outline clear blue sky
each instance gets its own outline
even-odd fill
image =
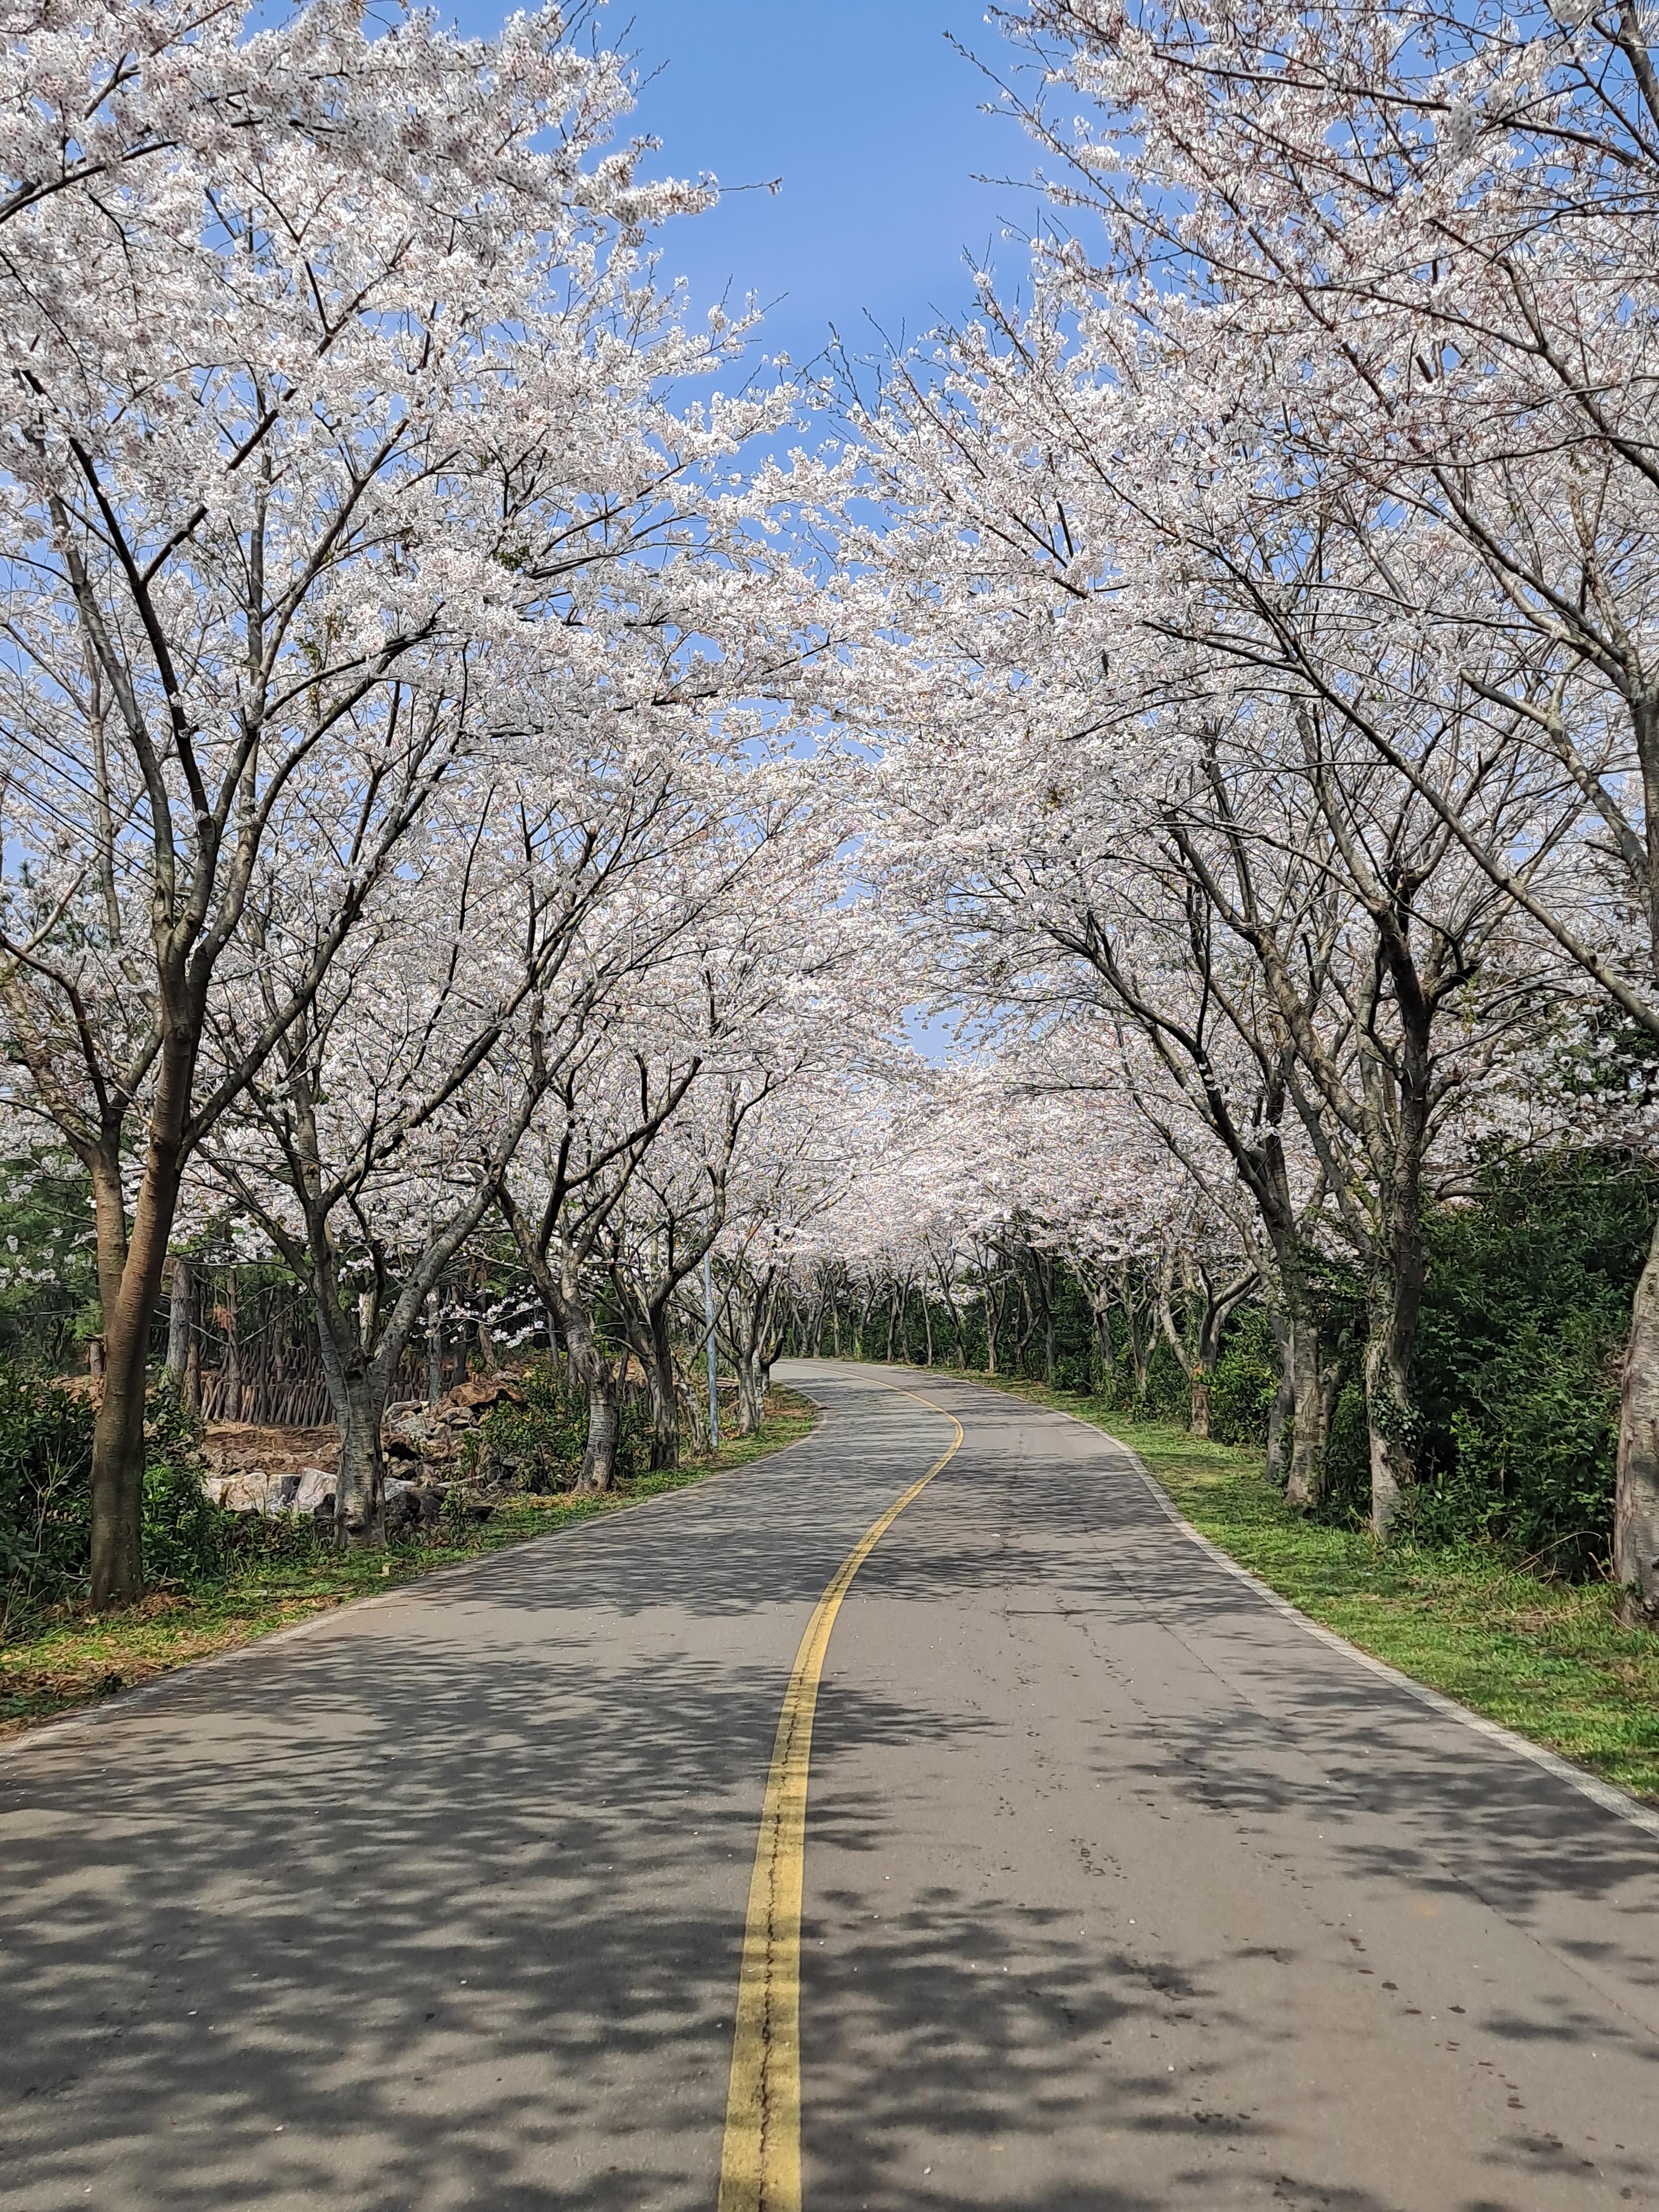
[[[1024,250],[1001,231],[1029,221],[1030,195],[1014,186],[975,185],[974,174],[1027,176],[1035,152],[1013,123],[978,112],[993,88],[947,44],[946,31],[984,59],[1000,61],[1000,43],[974,0],[612,0],[600,19],[604,39],[637,53],[645,85],[635,124],[664,142],[658,173],[714,173],[724,188],[782,179],[780,192],[737,192],[707,216],[670,225],[663,238],[665,274],[684,275],[699,312],[729,285],[737,301],[753,290],[769,308],[762,343],[804,364],[821,350],[832,322],[857,353],[875,346],[866,315],[875,315],[890,337],[913,337],[970,302],[963,254],[992,254],[1009,281],[1018,282]],[[459,20],[468,33],[490,32],[507,11],[486,0],[466,0]]]

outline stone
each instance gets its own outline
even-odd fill
[[[388,1484],[384,1514],[386,1532],[389,1537],[411,1532],[422,1525],[423,1517],[421,1494],[411,1484],[399,1483],[395,1485]]]

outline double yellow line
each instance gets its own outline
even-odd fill
[[[884,1533],[960,1449],[963,1426],[943,1407],[905,1392],[952,1421],[956,1437],[948,1449],[872,1524],[840,1565],[813,1611],[799,1647],[782,1706],[766,1789],[748,1906],[738,1990],[718,2212],[800,2212],[799,1939],[805,1830],[811,1737],[818,1687],[831,1632],[846,1589]]]

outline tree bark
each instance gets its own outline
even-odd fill
[[[1291,1445],[1285,1492],[1287,1504],[1304,1510],[1317,1504],[1324,1492],[1323,1457],[1328,1432],[1328,1413],[1317,1329],[1309,1314],[1298,1311],[1289,1318],[1291,1413]]]
[[[738,1435],[750,1437],[758,1432],[761,1421],[757,1362],[754,1353],[740,1353],[735,1363],[738,1395]]]
[[[652,1316],[650,1356],[644,1363],[652,1418],[652,1438],[649,1463],[653,1471],[667,1471],[678,1468],[680,1443],[678,1382],[674,1362],[671,1312],[666,1304]]]
[[[91,1488],[92,1522],[89,1599],[95,1610],[136,1601],[143,1592],[142,1534],[146,1370],[151,1318],[157,1303],[178,1194],[179,1145],[167,1143],[153,1121],[145,1170],[128,1235],[121,1190],[118,1145],[112,1141],[93,1166],[105,1364],[102,1395],[94,1425]],[[164,1067],[164,1085],[178,1071]]]
[[[1290,1329],[1283,1315],[1275,1310],[1270,1320],[1279,1358],[1280,1373],[1278,1388],[1268,1415],[1265,1468],[1266,1478],[1282,1488],[1285,1482],[1285,1437],[1293,1433],[1296,1401]]]
[[[1194,1438],[1207,1441],[1210,1432],[1210,1413],[1209,1374],[1200,1370],[1194,1372],[1189,1380],[1189,1431]]]
[[[182,1398],[193,1328],[193,1272],[191,1261],[182,1255],[173,1255],[169,1297],[169,1330],[166,1370]]]
[[[344,1370],[343,1399],[335,1405],[340,1438],[340,1459],[336,1495],[336,1528],[348,1548],[374,1547],[384,1543],[384,1468],[381,1428],[386,1392],[370,1370],[354,1366]]]
[[[1371,1480],[1371,1525],[1377,1538],[1385,1538],[1415,1480],[1418,1423],[1410,1372],[1426,1273],[1421,1232],[1417,1146],[1401,1146],[1402,1157],[1390,1205],[1388,1277],[1376,1285],[1364,1370]]]
[[[1613,1523],[1613,1573],[1621,1588],[1620,1614],[1626,1625],[1659,1627],[1659,1222],[1656,1224],[1650,1250],[1633,1298],[1631,1329],[1623,1360]]]
[[[620,1412],[616,1379],[609,1361],[601,1357],[587,1381],[588,1436],[575,1486],[580,1493],[609,1492],[614,1481],[620,1433]]]

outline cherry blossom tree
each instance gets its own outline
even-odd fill
[[[1073,294],[1125,300],[1177,342],[1194,373],[1220,333],[1253,375],[1252,416],[1273,424],[1277,460],[1254,484],[1253,513],[1296,496],[1308,545],[1334,531],[1349,542],[1340,588],[1324,592],[1328,621],[1401,623],[1444,646],[1482,727],[1477,744],[1548,795],[1534,836],[1518,843],[1479,812],[1472,821],[1361,695],[1340,702],[1344,718],[1437,810],[1448,832],[1604,995],[1614,1021],[1659,1036],[1659,697],[1652,652],[1656,467],[1650,428],[1659,109],[1650,27],[1634,9],[1415,9],[1352,0],[1286,16],[1254,5],[1098,8],[1084,0],[1035,0],[1006,19],[1036,66],[1034,90],[1008,94],[1054,161],[1045,180],[1069,233],[1048,263]],[[1659,1618],[1659,1246],[1636,1298],[1625,1370],[1613,1561],[1637,1613]],[[1464,587],[1447,589],[1447,568],[1395,558],[1402,532],[1461,549]],[[1535,880],[1533,853],[1576,829],[1579,866]],[[1277,643],[1315,698],[1322,688],[1293,636]]]
[[[628,70],[551,10],[515,18],[493,45],[459,40],[413,12],[369,27],[360,7],[321,0],[268,29],[234,9],[27,5],[10,11],[3,48],[9,143],[0,162],[0,343],[5,366],[0,492],[0,779],[6,863],[0,994],[17,1101],[58,1128],[93,1184],[106,1365],[94,1450],[92,1596],[102,1604],[137,1592],[144,1352],[181,1180],[191,1156],[299,1024],[447,780],[494,743],[494,659],[515,652],[526,621],[562,624],[579,659],[586,610],[618,562],[685,542],[687,475],[774,416],[757,400],[671,413],[672,380],[707,373],[730,350],[727,327],[688,337],[641,255],[648,226],[708,203],[708,189],[638,181],[639,146],[607,146],[631,99]],[[273,850],[301,854],[307,838],[328,838],[331,899],[232,1057],[206,1047],[221,970],[257,927],[258,876]]]

